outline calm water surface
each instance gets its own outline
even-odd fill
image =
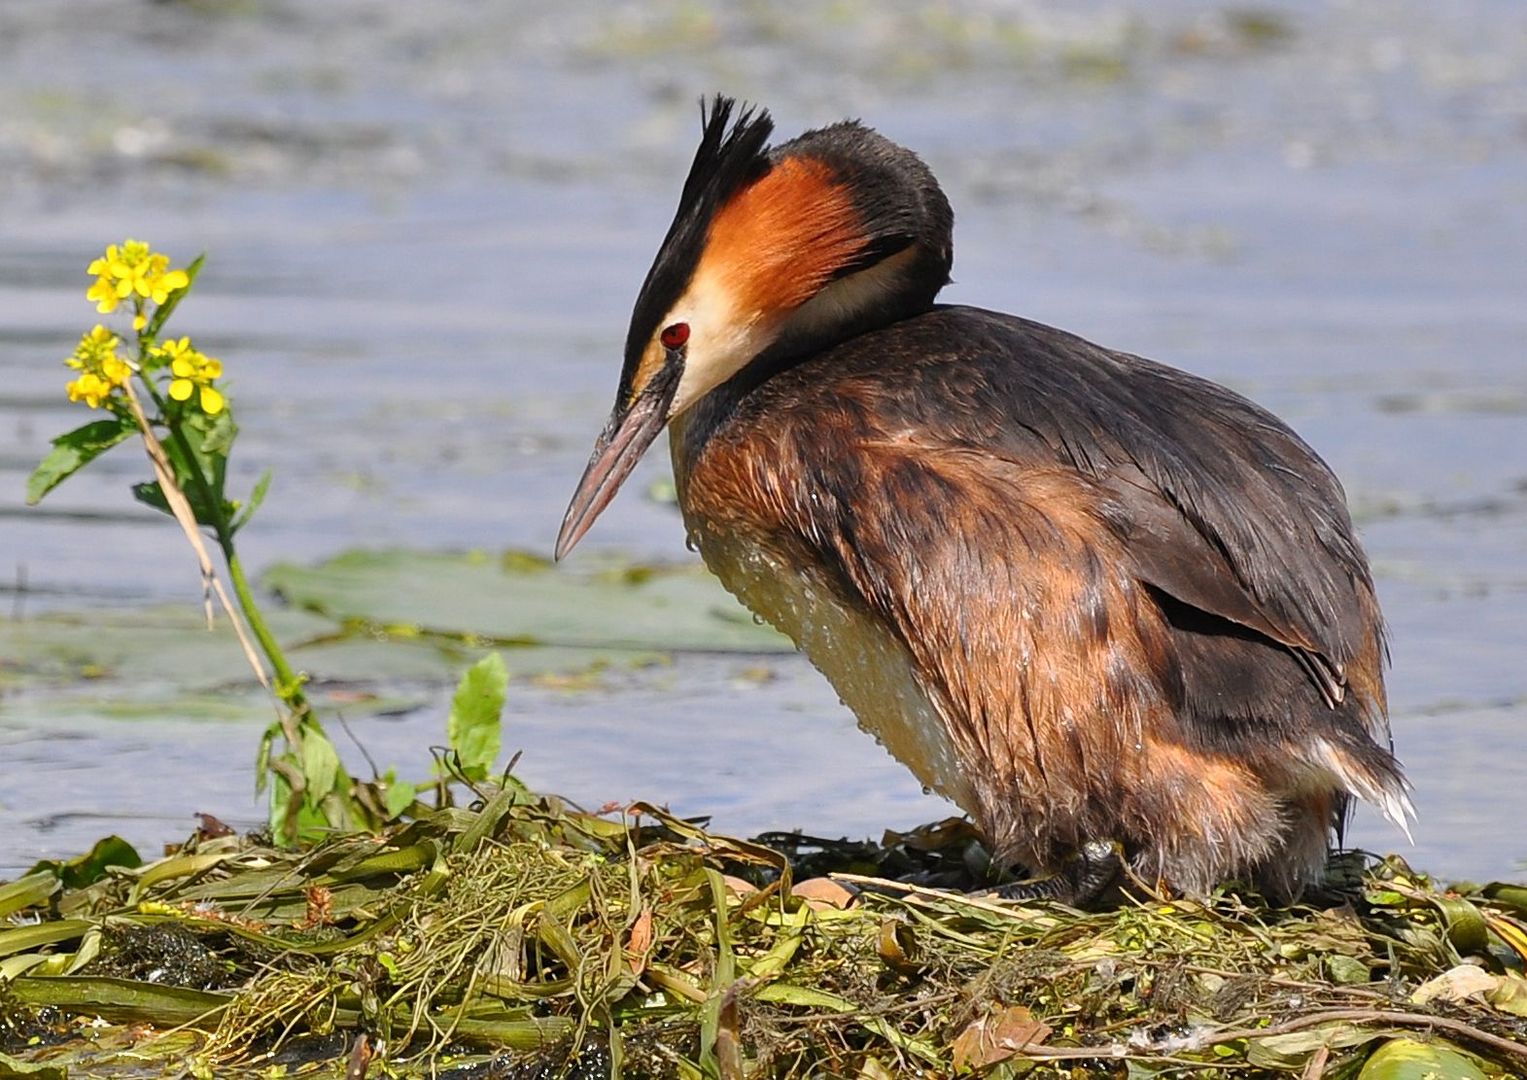
[[[612,395],[628,307],[671,211],[696,133],[695,98],[720,88],[769,104],[784,134],[854,114],[924,153],[956,205],[956,283],[944,297],[1023,313],[1227,382],[1289,419],[1341,474],[1362,524],[1392,634],[1395,738],[1417,789],[1416,862],[1447,876],[1521,876],[1527,759],[1527,11],[1519,3],[1269,4],[1251,10],[1203,3],[836,5],[825,15],[707,4],[135,4],[0,4],[0,574],[8,616],[197,601],[198,589],[171,525],[128,499],[141,463],[124,453],[69,483],[37,510],[21,507],[24,478],[53,435],[83,419],[63,398],[61,358],[93,320],[82,267],[105,242],[134,234],[182,257],[210,253],[202,284],[177,325],[225,360],[244,432],[236,456],[245,485],[269,464],[278,482],[244,549],[252,564],[317,559],[354,545],[545,550]],[[780,662],[762,679],[747,660],[690,659],[579,694],[517,685],[506,735],[529,782],[588,801],[660,797],[733,831],[791,826],[864,835],[945,812],[865,736],[803,660]],[[253,822],[248,767],[258,730],[164,715],[131,721],[50,709],[46,697],[0,695],[0,877],[116,830],[148,849],[185,833],[197,809]],[[649,558],[685,558],[675,511],[641,493],[668,471],[656,452],[587,542]],[[423,685],[426,706],[360,727],[382,761],[417,761],[439,736],[444,690]],[[1405,841],[1371,815],[1359,814],[1353,840],[1386,851]]]

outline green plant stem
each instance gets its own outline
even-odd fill
[[[276,693],[302,721],[312,715],[300,680],[290,665],[260,611],[224,523],[220,521],[217,530],[219,544],[222,550],[235,593],[248,625],[271,664],[276,683]]]
[[[213,528],[243,615],[272,668],[277,696],[294,712],[299,723],[309,722],[312,715],[301,683],[267,624],[256,602],[236,552],[231,526],[223,510],[223,502],[213,491],[180,425],[166,420],[166,427],[190,468],[192,478],[204,505],[214,518]],[[168,417],[168,406],[151,380],[145,377],[144,381],[162,417]]]

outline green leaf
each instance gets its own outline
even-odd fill
[[[1493,883],[1482,889],[1482,894],[1496,904],[1507,907],[1519,915],[1527,915],[1527,886],[1516,885],[1508,883]]]
[[[135,499],[144,504],[158,510],[167,515],[173,515],[160,483],[156,481],[135,484],[131,489]],[[197,520],[202,522],[202,514],[196,513]],[[196,505],[193,503],[193,513]]]
[[[290,844],[295,838],[296,826],[293,817],[293,791],[290,779],[284,772],[270,768],[270,801],[268,813],[268,823],[272,835],[280,845]],[[275,761],[285,761],[290,764],[291,755],[284,755]]]
[[[1270,1036],[1251,1038],[1246,1041],[1246,1059],[1251,1065],[1268,1069],[1294,1070],[1304,1065],[1313,1053],[1323,1047],[1330,1049],[1342,1049],[1360,1045],[1375,1038],[1375,1034],[1350,1023],[1333,1023],[1305,1030]]]
[[[82,888],[104,877],[110,867],[136,868],[142,864],[142,859],[134,847],[119,836],[112,835],[99,840],[88,852],[66,862],[42,861],[33,866],[28,875],[51,870],[68,890]]]
[[[322,733],[309,729],[303,732],[301,750],[301,766],[306,786],[305,797],[309,806],[315,806],[326,796],[335,790],[341,764],[332,742]]]
[[[182,420],[183,426],[197,437],[192,442],[193,446],[203,457],[204,466],[215,466],[218,459],[226,459],[238,431],[230,410],[226,407],[214,416],[197,409],[188,409]]]
[[[463,674],[454,695],[447,725],[447,736],[450,747],[457,752],[463,773],[472,780],[486,779],[499,753],[501,737],[501,718],[507,695],[508,673],[501,655],[492,652],[478,661]]]
[[[203,501],[201,493],[203,486],[210,489],[212,500],[223,504],[225,516],[233,511],[224,494],[228,454],[237,430],[228,410],[211,417],[197,408],[187,405],[172,410],[169,419],[174,431],[163,445],[172,465],[176,480],[194,503]]]
[[[54,1064],[36,1063],[28,1063],[0,1052],[0,1080],[12,1080],[12,1078],[25,1078],[25,1080],[67,1080],[68,1073],[66,1067]]]
[[[1371,980],[1372,974],[1368,964],[1355,957],[1339,953],[1334,953],[1327,956],[1324,962],[1327,976],[1335,983],[1346,985],[1367,983]]]
[[[60,883],[58,877],[50,867],[30,873],[11,883],[0,885],[0,920],[17,911],[42,904],[58,890]]]
[[[396,779],[395,770],[389,770],[384,780],[384,805],[390,819],[396,818],[415,801],[418,789],[414,784]]]
[[[65,919],[25,925],[12,929],[0,929],[0,957],[7,957],[78,940],[95,924],[88,920],[78,919]]]
[[[158,338],[162,328],[181,301],[190,291],[205,261],[205,253],[202,253],[187,266],[185,271],[188,277],[187,285],[169,294],[164,304],[159,305],[142,336],[146,338]]]
[[[1444,1077],[1454,1080],[1486,1080],[1486,1075],[1470,1056],[1440,1040],[1427,1042],[1401,1037],[1390,1040],[1379,1048],[1366,1062],[1358,1075],[1358,1080],[1434,1080]]]
[[[1430,899],[1443,915],[1448,939],[1461,956],[1485,952],[1488,946],[1488,928],[1483,915],[1473,903],[1460,897],[1434,896]]]
[[[69,1013],[100,1017],[119,1023],[146,1022],[165,1027],[183,1024],[206,1028],[215,1027],[222,1011],[233,999],[231,995],[115,978],[70,976],[66,977],[21,977],[8,984],[14,1000],[26,1005],[54,1007]]]
[[[263,502],[269,489],[273,476],[272,470],[267,468],[256,483],[247,501],[232,521],[230,527],[232,532],[237,533],[250,519]]]
[[[113,417],[92,422],[52,440],[52,449],[32,473],[27,482],[26,503],[34,506],[52,489],[100,455],[137,432],[136,423],[129,418]]]
[[[184,493],[197,521],[214,527],[219,519],[212,511],[221,504],[221,519],[226,520],[235,510],[223,495],[227,461],[226,449],[218,449],[209,418],[192,407],[169,402],[166,420],[171,430],[160,440],[175,481]],[[134,495],[140,501],[168,514],[169,508],[157,483],[134,485]],[[211,453],[206,448],[209,441],[215,447]]]
[[[173,515],[160,484],[156,481],[136,484],[131,489],[136,500],[173,517]],[[219,519],[210,509],[195,485],[187,485],[183,489],[196,521],[203,526],[214,527]],[[223,513],[225,517],[233,512],[233,507],[225,501]]]
[[[818,1010],[825,1010],[842,1013],[854,1012],[857,1008],[854,1003],[838,995],[815,988],[801,986],[786,982],[774,982],[762,987],[753,995],[757,1000]]]
[[[1486,994],[1486,998],[1495,1008],[1519,1017],[1527,1018],[1527,979],[1511,971],[1502,976],[1496,986]]]
[[[282,733],[281,723],[277,721],[269,724],[263,733],[257,749],[255,787],[255,794],[263,792],[270,778],[270,763],[276,740]]]

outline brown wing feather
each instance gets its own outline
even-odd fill
[[[1320,643],[1289,622],[1277,620],[1244,586],[1225,557],[1202,533],[1191,527],[1178,510],[1142,478],[1120,471],[1105,477],[1103,483],[1110,496],[1102,511],[1126,544],[1127,555],[1141,581],[1183,603],[1249,629],[1289,649],[1330,708],[1341,704],[1346,694],[1345,666],[1325,656]]]
[[[1098,508],[1136,563],[1142,580],[1176,598],[1288,647],[1330,706],[1339,704],[1349,686],[1357,691],[1376,737],[1387,738],[1383,684],[1383,628],[1365,559],[1356,541],[1339,483],[1315,453],[1277,418],[1223,387],[1145,359],[1108,351],[1070,334],[1014,317],[968,308],[942,308],[860,336],[714,406],[747,417],[799,415],[803,424],[815,423],[814,412],[830,405],[872,438],[902,432],[928,446],[971,450],[1025,467],[1059,467],[1101,484],[1109,497]]]
[[[1114,836],[1151,855],[1187,887],[1199,887],[1269,854],[1277,839],[1277,805],[1255,777],[1255,766],[1228,749],[1197,745],[1176,719],[1183,689],[1170,627],[1146,589],[1134,578],[1118,537],[1099,514],[1100,489],[1071,470],[1026,468],[968,450],[930,447],[900,439],[863,440],[842,417],[821,413],[809,430],[746,427],[712,443],[685,487],[686,515],[706,533],[752,534],[757,544],[811,552],[848,602],[877,614],[905,645],[918,678],[937,703],[972,776],[977,804],[969,807],[1002,858],[1045,867],[1088,837]],[[1207,857],[1198,838],[1206,828],[1224,839],[1221,850]]]
[[[1382,676],[1382,631],[1370,580],[1336,481],[1309,448],[1270,415],[1225,389],[1018,319],[965,309],[936,309],[779,370],[761,367],[707,400],[675,444],[682,503],[689,521],[806,560],[835,583],[841,601],[874,614],[898,637],[981,786],[976,818],[1006,856],[1045,866],[1064,846],[1095,836],[1134,838],[1150,855],[1138,865],[1168,869],[1180,884],[1212,882],[1282,851],[1290,806],[1338,807],[1348,789],[1403,817],[1403,782],[1388,751]],[[1329,819],[1309,820],[1295,877],[1314,872]]]

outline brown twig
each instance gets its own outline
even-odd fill
[[[175,480],[172,467],[160,441],[154,433],[130,380],[122,386],[127,402],[137,424],[165,500],[177,522],[181,527],[197,558],[203,581],[204,606],[209,629],[213,619],[212,597],[214,593],[229,618],[245,656],[261,685],[268,690],[270,685],[268,676],[241,617],[231,602],[219,578],[194,514],[183,492]]]
[[[348,1058],[345,1075],[345,1080],[366,1080],[367,1075],[373,1055],[373,1051],[366,1033],[361,1033],[357,1035]]]
[[[954,891],[926,887],[877,877],[846,873],[832,873],[827,876],[832,880],[859,885],[867,885],[881,890],[901,892],[907,894],[907,899],[927,901],[934,900],[953,903],[990,913],[1024,921],[1054,918],[1036,910],[1018,905],[1002,905]]]
[[[1326,1046],[1320,1046],[1312,1055],[1301,1076],[1301,1080],[1322,1080],[1330,1057],[1330,1048]]]

